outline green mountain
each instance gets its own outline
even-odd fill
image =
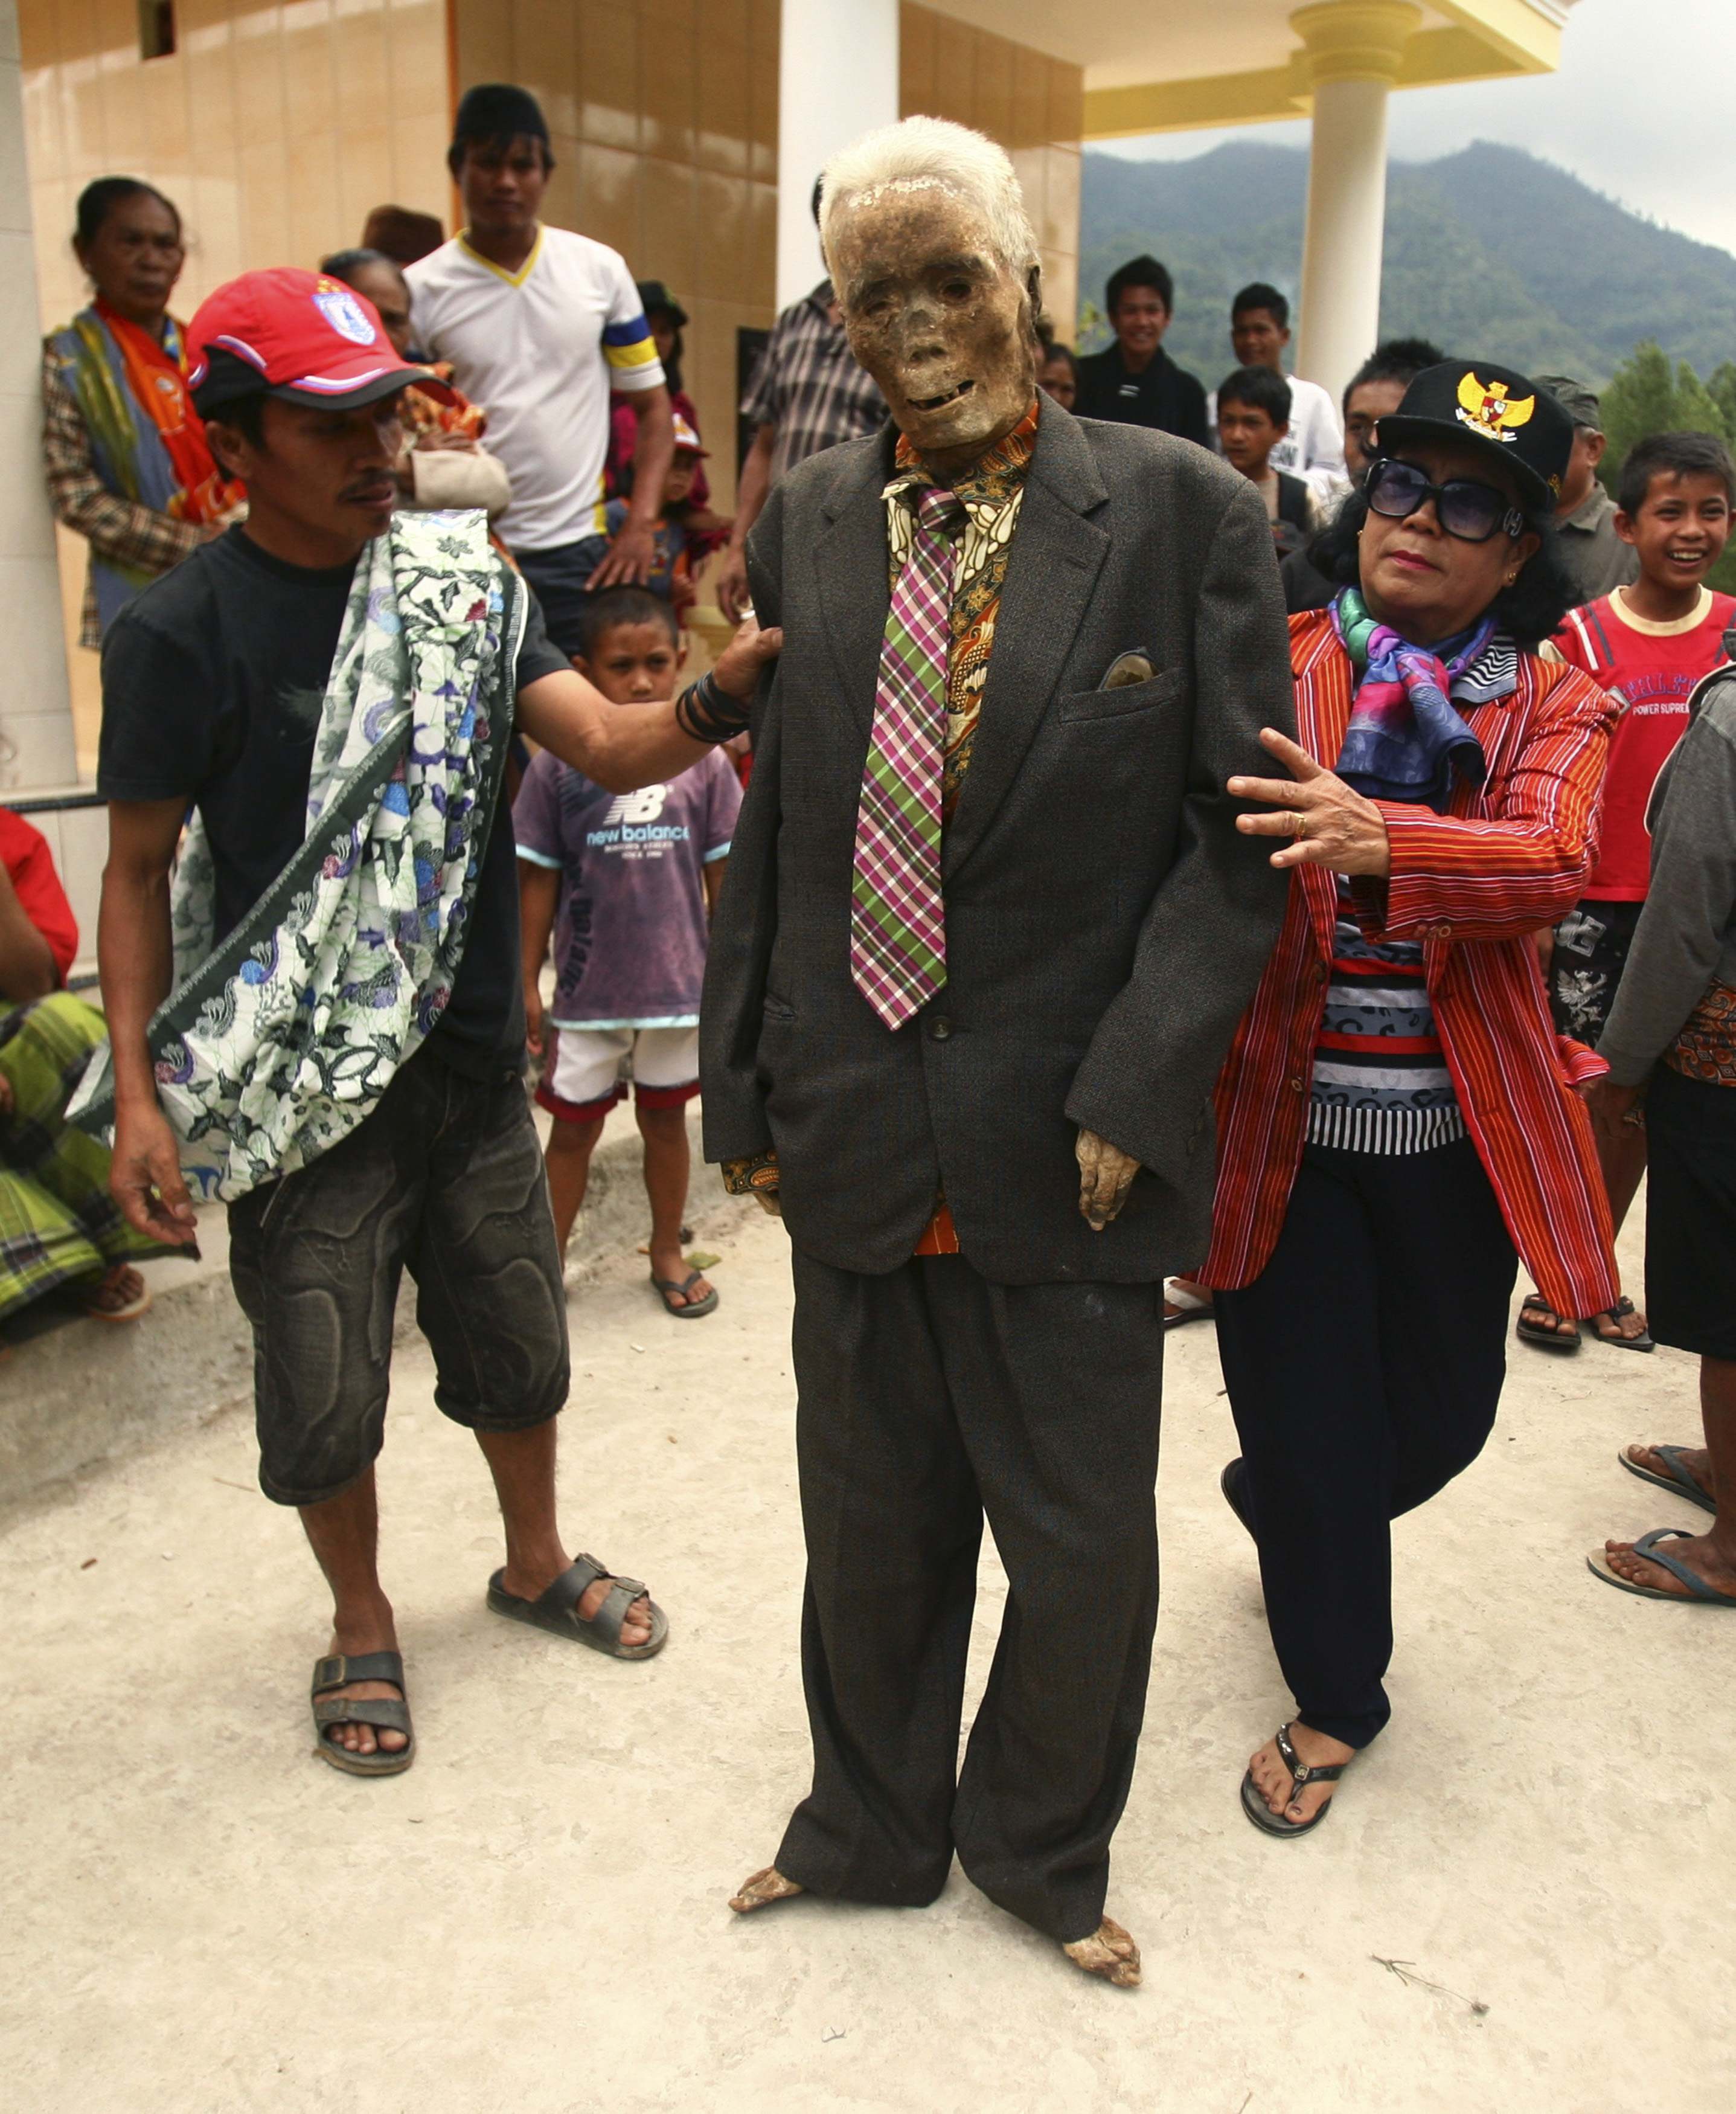
[[[1389,173],[1381,334],[1423,334],[1453,350],[1483,352],[1523,369],[1566,371],[1601,385],[1644,338],[1706,374],[1736,354],[1736,256],[1650,222],[1552,165],[1518,149],[1481,141],[1431,164],[1393,162]],[[1099,304],[1108,272],[1144,250],[1167,263],[1176,279],[1176,315],[1165,342],[1175,359],[1212,386],[1228,369],[1227,303],[1241,284],[1265,278],[1295,300],[1300,280],[1307,153],[1243,140],[1181,163],[1133,162],[1094,150],[1083,158],[1080,300]]]

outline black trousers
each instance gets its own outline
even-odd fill
[[[1372,1741],[1391,1715],[1382,1680],[1392,1653],[1390,1521],[1428,1499],[1478,1457],[1492,1427],[1505,1373],[1506,1323],[1517,1257],[1473,1143],[1467,1139],[1422,1154],[1391,1156],[1307,1147],[1274,1254],[1253,1285],[1216,1295],[1220,1356],[1245,1462],[1240,1492],[1255,1531],[1269,1627],[1278,1660],[1304,1723],[1355,1747]]]
[[[802,1650],[815,1761],[812,1792],[794,1812],[776,1860],[779,1869],[815,1892],[881,1904],[925,1906],[943,1887],[955,1846],[967,1876],[1000,1906],[1062,1943],[1090,1935],[1103,1915],[1111,1836],[1126,1804],[1141,1723],[1158,1593],[1154,1499],[1162,1372],[1158,1288],[1103,1284],[994,1285],[959,1256],[911,1261],[884,1277],[857,1274],[814,1261],[793,1255],[798,1458],[808,1564]],[[958,1742],[979,1548],[985,1513],[1009,1581],[1002,1635],[961,1770]]]

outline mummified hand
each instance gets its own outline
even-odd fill
[[[1140,1162],[1094,1132],[1081,1128],[1076,1142],[1076,1155],[1080,1170],[1080,1210],[1094,1231],[1102,1231],[1121,1211]]]

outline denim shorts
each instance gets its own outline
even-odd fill
[[[437,1406],[451,1420],[479,1431],[508,1432],[544,1423],[564,1406],[569,1378],[565,1299],[541,1152],[521,1081],[514,1073],[477,1081],[444,1064],[435,1043],[419,1051],[392,1082],[372,1116],[311,1165],[249,1193],[230,1206],[231,1277],[254,1334],[256,1412],[262,1489],[278,1503],[306,1506],[340,1494],[369,1467],[382,1445],[397,1293],[406,1267],[418,1286],[417,1320],[435,1355]]]

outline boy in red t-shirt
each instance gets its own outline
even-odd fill
[[[1583,899],[1554,931],[1547,981],[1558,1031],[1595,1045],[1613,1002],[1649,883],[1651,845],[1644,817],[1658,771],[1687,727],[1688,698],[1699,680],[1729,657],[1725,638],[1736,620],[1736,597],[1709,591],[1704,579],[1725,549],[1736,502],[1736,469],[1722,441],[1702,432],[1666,432],[1641,441],[1627,455],[1619,482],[1616,531],[1639,555],[1639,579],[1570,612],[1546,652],[1589,672],[1621,705],[1605,777],[1599,858]],[[1619,1230],[1646,1164],[1645,1131],[1633,1126],[1613,1142],[1599,1132],[1598,1151],[1615,1222]],[[1650,1336],[1627,1298],[1593,1322],[1603,1340],[1649,1350]],[[1577,1343],[1578,1329],[1532,1298],[1525,1307],[1528,1338]]]

